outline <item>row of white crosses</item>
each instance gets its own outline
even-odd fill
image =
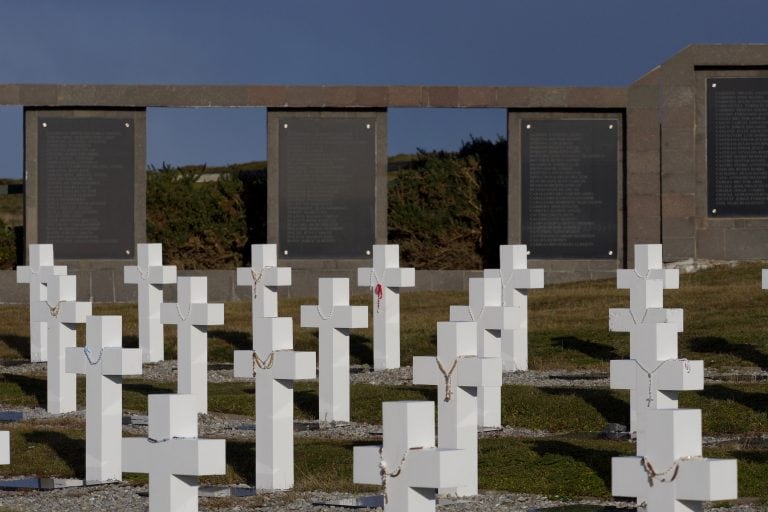
[[[48,411],[55,413],[75,411],[76,373],[86,375],[86,482],[118,481],[122,479],[122,471],[150,472],[150,510],[197,510],[197,475],[224,473],[224,441],[188,439],[181,443],[174,442],[177,436],[196,437],[198,412],[207,400],[206,388],[191,389],[198,394],[158,395],[150,396],[150,436],[148,448],[138,439],[125,439],[122,443],[122,375],[141,375],[143,349],[122,349],[122,318],[118,316],[91,316],[91,302],[76,302],[76,276],[61,275],[53,264],[53,247],[49,245],[30,245],[30,266],[19,270],[17,281],[30,283],[31,289],[41,300],[31,304],[31,333],[39,332],[44,348],[35,353],[48,353]],[[184,354],[184,347],[203,353],[202,360],[197,354],[186,356],[187,372],[180,368],[180,386],[191,387],[190,369],[203,367],[202,382],[207,385],[205,326],[223,318],[223,305],[206,305],[206,278],[180,278],[179,304],[173,305],[180,319],[169,313],[166,323],[179,323],[180,354]],[[156,281],[167,282],[169,273],[175,278],[175,268],[161,266],[162,252],[160,244],[139,244],[139,266],[126,269],[126,281],[130,282],[134,274],[142,278],[134,280],[140,285],[154,285]],[[152,359],[162,359],[162,324],[158,330],[156,322],[160,307],[157,290],[139,291],[140,302],[149,300],[150,307],[140,307],[140,345],[153,354]],[[86,323],[86,345],[82,348],[76,348],[76,323]],[[0,433],[0,464],[8,453],[1,448],[7,442]],[[161,432],[169,432],[167,437],[157,436],[157,423]],[[202,343],[200,334],[195,329],[202,325]],[[160,344],[159,352],[149,341]]]
[[[610,382],[612,389],[630,389],[631,430],[637,434],[636,457],[613,457],[612,462],[612,493],[617,496],[635,497],[639,503],[645,503],[647,512],[686,512],[703,510],[703,501],[735,499],[737,495],[737,469],[735,460],[703,459],[701,445],[701,410],[676,408],[678,391],[703,388],[703,362],[677,359],[677,334],[683,330],[682,311],[663,309],[663,289],[679,287],[678,270],[663,269],[661,245],[635,245],[635,269],[619,270],[617,274],[618,288],[630,289],[630,308],[623,310],[611,309],[609,325],[611,330],[630,333],[630,361],[611,361]]]
[[[256,433],[255,462],[255,489],[271,490],[292,488],[294,482],[293,409],[293,384],[294,380],[315,378],[316,358],[315,352],[297,352],[293,350],[293,325],[291,317],[278,317],[277,287],[291,285],[291,268],[277,267],[276,245],[251,245],[251,267],[237,269],[237,285],[250,287],[252,291],[252,350],[237,350],[234,354],[234,376],[255,379],[255,403]]]
[[[500,247],[500,269],[489,269],[484,272],[485,277],[469,279],[469,304],[465,306],[450,306],[450,321],[474,322],[477,330],[477,356],[483,358],[500,358],[498,384],[480,386],[478,390],[478,423],[480,427],[495,428],[501,427],[501,371],[528,370],[527,288],[542,288],[544,284],[543,269],[527,269],[527,250],[525,245],[510,245]]]

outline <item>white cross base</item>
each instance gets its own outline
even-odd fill
[[[137,266],[124,266],[124,283],[138,285],[138,298],[139,346],[142,351],[143,362],[155,362],[164,360],[164,331],[161,319],[161,306],[163,302],[163,292],[162,285],[176,283],[177,277],[176,266],[163,266],[162,261],[162,243],[142,243],[137,245]]]
[[[383,446],[355,446],[353,450],[353,483],[380,485],[384,484],[385,512],[434,512],[436,503],[436,492],[437,488],[456,487],[461,483],[462,473],[459,468],[463,462],[462,450],[434,448],[434,403],[423,401],[383,402]],[[382,470],[388,475],[382,477]]]
[[[294,481],[293,412],[293,381],[301,379],[314,379],[316,375],[316,352],[297,352],[292,350],[293,340],[292,319],[287,317],[254,318],[254,350],[235,350],[234,355],[234,377],[255,379],[256,434],[255,467],[256,471],[255,484],[256,489],[274,490],[292,488]]]
[[[399,245],[393,243],[387,245],[374,245],[372,267],[358,268],[358,286],[370,287],[372,292],[373,330],[373,365],[375,370],[400,368],[400,287],[415,287],[415,268],[399,268]],[[381,299],[377,294],[377,286],[381,287]]]
[[[0,465],[5,465],[10,464],[10,436],[9,431],[0,431]]]
[[[462,486],[454,488],[441,488],[439,493],[461,496],[475,496],[478,491],[478,482],[477,387],[482,386],[501,386],[501,360],[497,358],[477,358],[476,327],[472,322],[437,322],[437,357],[418,356],[413,358],[413,383],[419,385],[436,385],[438,389],[438,443],[441,448],[460,449],[464,454],[464,461],[460,466]]]
[[[647,512],[686,512],[703,510],[700,502],[737,499],[737,460],[724,460],[701,458],[701,411],[697,409],[662,409],[649,411],[647,451],[636,457],[612,457],[612,492],[613,496],[636,497],[639,503],[645,501]]]
[[[122,481],[120,441],[122,434],[122,375],[140,375],[142,371],[141,349],[122,348],[122,316],[88,316],[86,320],[86,347],[67,347],[65,358],[65,370],[69,373],[86,374],[86,435],[85,480],[93,482]]]
[[[47,297],[47,284],[54,275],[66,275],[68,267],[54,265],[54,249],[52,244],[29,244],[29,266],[17,266],[16,279],[17,283],[29,283],[29,300],[30,308],[34,307],[38,302],[45,301]],[[35,362],[47,362],[47,326],[43,323],[34,320],[30,311],[30,361]]]
[[[149,415],[148,438],[122,438],[123,472],[149,473],[149,512],[196,512],[198,508],[198,476],[226,474],[225,439],[198,439],[196,398],[191,395],[154,394],[148,396],[148,411]]]

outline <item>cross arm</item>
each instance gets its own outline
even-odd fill
[[[468,306],[455,305],[451,305],[449,309],[449,321],[474,321],[471,317],[470,310]]]
[[[65,350],[65,372],[68,373],[82,374],[86,373],[88,363],[82,347],[67,347]]]
[[[237,269],[236,278],[238,286],[253,286],[255,278],[254,272],[260,283],[266,286],[291,286],[291,268],[287,267],[272,267],[261,270],[261,276],[254,268],[248,267],[241,267]]]
[[[64,323],[86,323],[86,317],[92,314],[92,302],[66,301],[61,303],[60,306],[59,316]]]
[[[343,328],[368,328],[368,310],[367,306],[343,306],[334,316],[338,313],[338,318],[336,323],[343,325]]]
[[[380,454],[381,446],[377,445],[370,445],[366,446],[353,446],[353,483],[375,485],[382,485],[382,480],[380,470]]]
[[[609,385],[610,389],[631,389],[635,387],[637,380],[637,374],[636,372],[640,370],[637,365],[633,360],[610,360],[610,372]]]
[[[544,288],[544,269],[521,269],[519,270],[513,270],[513,273],[510,284],[513,288],[528,289],[537,289]]]
[[[133,437],[135,438],[122,438],[121,449],[122,447],[122,471],[133,473],[148,473],[149,469],[152,464],[150,451],[151,445],[147,438]]]
[[[699,360],[692,361],[677,359],[672,359],[666,361],[656,372],[654,376],[660,390],[672,390],[677,391],[696,390],[700,390],[704,388],[704,370],[703,361]]]
[[[768,287],[768,270],[763,268],[762,273],[762,289],[767,289]]]
[[[467,387],[496,387],[502,385],[502,363],[501,359],[496,357],[490,358],[466,357],[468,358],[459,358],[456,370],[457,374],[455,378],[458,386]]]
[[[67,271],[67,266],[59,265],[54,265],[52,266],[44,266],[40,267],[37,273],[32,273],[32,266],[21,266],[17,267],[16,280],[17,283],[31,283],[33,279],[33,275],[37,274],[41,283],[46,283],[53,275],[66,275]]]
[[[194,325],[224,325],[224,304],[194,303],[190,305],[190,317]]]
[[[683,332],[684,326],[683,320],[684,314],[682,309],[658,308],[647,308],[642,318],[635,319],[632,315],[630,309],[624,308],[609,308],[609,330],[613,332],[631,332],[635,326],[641,323],[650,324],[667,323],[677,326],[677,332]]]
[[[146,280],[151,284],[171,284],[177,282],[177,268],[173,265],[168,265],[162,266],[150,266],[146,273]],[[124,282],[127,284],[139,284],[144,278],[140,272],[138,266],[124,266]]]
[[[639,498],[645,495],[649,489],[648,476],[642,463],[642,457],[632,456],[627,456],[623,457],[613,457],[611,463],[611,492],[613,496]]]
[[[101,363],[103,375],[141,375],[143,370],[142,367],[142,357],[140,348],[105,347],[103,350]],[[91,357],[98,357],[97,353]]]
[[[719,459],[698,458],[681,461],[676,481],[677,487],[676,496],[678,500],[707,501],[732,500],[738,498],[737,473],[737,461],[733,459]]]
[[[676,269],[650,269],[644,279],[649,280],[654,280],[661,281],[665,289],[679,289],[679,271]],[[631,288],[632,283],[639,279],[643,279],[634,269],[619,269],[617,272],[617,289],[627,289]]]
[[[518,328],[520,325],[522,317],[520,308],[512,306],[494,306],[486,308],[483,314],[483,318],[478,321],[488,325],[492,325],[494,329],[507,330]]]
[[[409,450],[400,478],[406,478],[410,483],[409,487],[424,488],[438,488],[455,487],[461,485],[464,479],[464,450],[433,448],[415,449]]]
[[[413,385],[439,385],[442,375],[437,367],[436,358],[431,356],[413,356]]]
[[[316,352],[299,352],[288,350],[274,352],[271,368],[267,369],[256,368],[256,372],[272,372],[273,378],[289,380],[312,379],[316,378]],[[234,376],[242,378],[253,378],[254,366],[253,358],[254,350],[236,350],[234,354]],[[264,364],[269,359],[269,355],[264,355]]]
[[[300,327],[313,327],[318,328],[322,323],[322,319],[319,314],[317,310],[317,306],[307,305],[302,305],[300,308]]]
[[[196,476],[222,474],[226,473],[225,450],[225,439],[203,439],[189,438],[187,439],[172,439],[164,442],[166,459],[170,464],[172,473],[177,475]]]
[[[49,306],[47,305],[45,301],[41,301],[30,305],[30,316],[32,321],[39,322],[48,322],[52,317]]]

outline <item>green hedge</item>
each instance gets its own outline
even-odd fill
[[[401,244],[401,264],[423,269],[474,269],[496,266],[498,262],[498,246],[506,241],[507,223],[507,186],[506,141],[500,138],[495,142],[471,137],[458,152],[419,152],[413,157],[397,159],[399,169],[389,173],[388,236],[390,242]],[[233,268],[248,261],[250,244],[266,242],[267,188],[265,162],[255,162],[211,169],[201,166],[149,168],[147,176],[147,241],[164,243],[164,260],[183,269]],[[18,259],[14,231],[0,222],[0,268],[12,268]],[[208,175],[219,177],[212,182],[201,179]]]

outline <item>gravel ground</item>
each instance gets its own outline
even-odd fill
[[[147,511],[146,486],[138,487],[125,484],[114,485],[73,488],[48,491],[0,491],[0,507],[28,511]],[[490,492],[483,492],[479,497],[465,500],[442,500],[438,509],[469,512],[492,510],[529,512],[549,510],[553,512],[604,512],[617,509],[634,509],[634,502],[589,501],[558,501],[539,496]],[[342,507],[312,505],[355,498],[351,494],[314,492],[303,493],[291,492],[263,493],[255,496],[239,498],[200,498],[200,510],[311,511],[315,512],[350,510]],[[556,371],[505,372],[503,383],[547,387],[608,388],[608,373],[598,371]],[[295,422],[295,437],[300,437],[354,440],[380,436],[381,426],[351,422],[328,424],[316,421]],[[214,413],[200,416],[199,433],[200,437],[235,439],[254,439],[253,420],[239,416]],[[374,372],[368,365],[352,365],[350,382],[389,385],[411,384],[412,371],[410,367]],[[768,372],[758,369],[735,369],[721,372],[706,372],[707,382],[756,382],[768,380]],[[84,422],[84,410],[62,415],[53,415],[41,408],[9,407],[0,405],[0,410],[22,411],[25,421],[47,421],[54,420]],[[146,364],[142,379],[158,382],[172,382],[176,380],[175,361]],[[0,365],[1,372],[28,375],[45,375],[45,363],[31,363],[23,361],[6,362]],[[542,437],[551,433],[507,426],[500,430],[479,433],[480,437]],[[234,378],[230,364],[211,364],[209,368],[209,382],[244,381]],[[750,512],[768,509],[757,505],[741,504],[724,509],[705,506],[705,510],[726,510],[733,512]],[[146,426],[124,425],[125,435],[146,436]],[[717,444],[738,438],[704,438],[704,444]],[[768,439],[754,440],[765,444]]]

